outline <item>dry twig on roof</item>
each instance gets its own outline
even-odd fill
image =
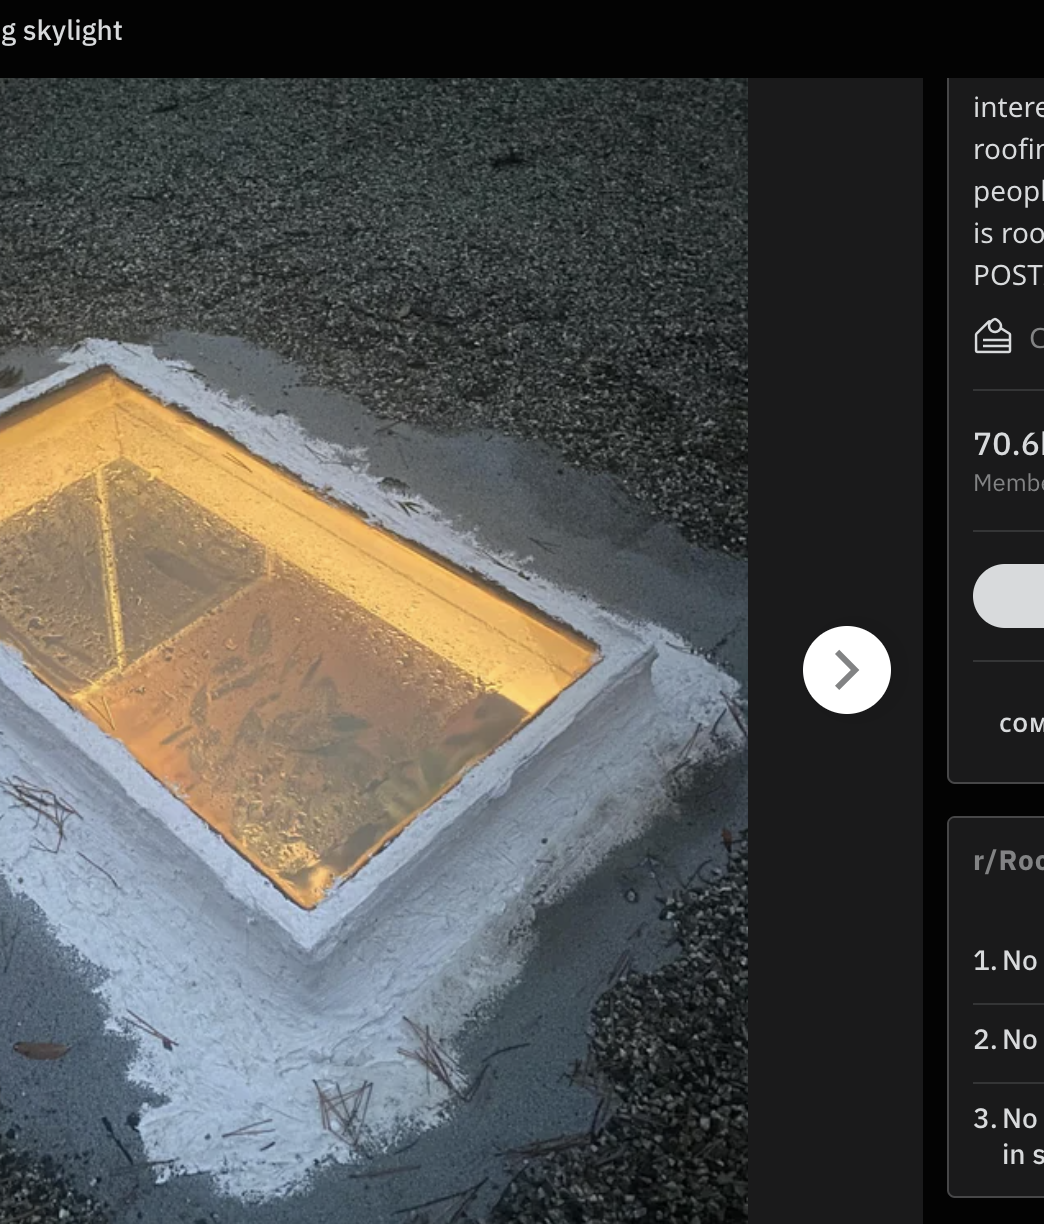
[[[15,775],[0,782],[0,790],[14,800],[19,806],[36,814],[34,830],[39,828],[41,819],[56,829],[57,839],[54,847],[48,847],[35,840],[33,844],[37,848],[57,855],[65,838],[67,822],[72,815],[82,818],[75,808],[62,799],[53,790],[35,785]]]
[[[128,1015],[132,1018],[131,1023],[160,1040],[166,1050],[171,1051],[179,1043],[161,1032],[135,1013],[128,1009]]]
[[[428,1027],[422,1028],[407,1017],[403,1019],[419,1041],[420,1049],[399,1048],[399,1053],[425,1067],[426,1071],[461,1101],[472,1100],[484,1076],[488,1065],[483,1066],[477,1079],[469,1090],[466,1086],[466,1078],[455,1060],[432,1035]]]
[[[266,1126],[274,1120],[270,1118],[253,1123],[245,1125],[239,1129],[224,1133],[220,1136],[223,1138],[258,1135],[270,1133],[275,1133],[273,1128],[263,1129],[258,1129]]]
[[[366,1081],[358,1088],[346,1093],[337,1083],[335,1092],[325,1090],[317,1081],[313,1081],[318,1094],[323,1128],[354,1149],[361,1147],[366,1116],[373,1088],[372,1082]]]
[[[438,1197],[421,1203],[397,1210],[394,1215],[405,1215],[415,1213],[430,1207],[448,1204],[447,1211],[452,1213],[441,1217],[445,1224],[454,1224],[462,1218],[464,1213],[473,1202],[488,1180],[485,1177],[482,1181],[467,1189]]]
[[[737,725],[741,731],[745,739],[749,738],[748,729],[740,713],[737,705],[728,695],[721,691],[721,695],[725,702],[728,710],[732,715]]]
[[[522,1159],[533,1159],[554,1152],[562,1151],[589,1143],[591,1138],[590,1130],[566,1134],[543,1140],[536,1141],[513,1149],[508,1149],[501,1153],[505,1156]]]
[[[113,885],[120,890],[120,886],[113,876],[103,867],[87,856],[80,851],[76,851],[77,855],[108,878]]]
[[[608,978],[607,985],[610,989],[630,971],[633,961],[633,954],[629,949],[621,953],[614,966]]]

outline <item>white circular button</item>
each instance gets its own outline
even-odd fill
[[[804,658],[803,677],[809,693],[821,706],[836,713],[851,714],[861,712],[876,704],[884,694],[890,681],[891,668],[888,654],[880,640],[870,632],[854,626],[840,626],[820,634],[809,647]]]

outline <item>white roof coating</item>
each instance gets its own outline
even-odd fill
[[[224,1191],[242,1197],[283,1195],[301,1184],[317,1160],[355,1160],[356,1152],[322,1128],[317,1084],[333,1091],[374,1085],[366,1121],[368,1148],[391,1144],[404,1128],[436,1123],[448,1098],[401,1049],[413,1043],[408,1016],[449,1046],[466,1019],[510,982],[523,964],[536,894],[545,901],[574,884],[648,820],[680,754],[720,754],[739,746],[740,731],[720,709],[739,689],[734,680],[657,624],[628,621],[534,575],[524,578],[481,549],[425,502],[422,513],[404,510],[383,494],[361,451],[346,452],[310,435],[290,416],[270,417],[207,385],[182,363],[161,360],[146,348],[91,340],[64,356],[64,371],[0,400],[0,414],[101,364],[225,431],[250,449],[409,539],[485,576],[592,638],[604,660],[465,778],[360,872],[309,913],[294,906],[141,768],[122,746],[81,717],[31,675],[15,652],[0,647],[0,779],[16,776],[52,789],[78,812],[57,855],[34,847],[34,816],[10,803],[0,824],[0,869],[11,887],[42,907],[59,939],[106,972],[101,991],[116,1029],[134,1012],[177,1045],[142,1033],[131,1074],[167,1101],[144,1111],[140,1130],[150,1160],[176,1160],[161,1173],[211,1171]],[[212,1137],[270,1117],[278,1119],[278,1142],[269,1150],[225,1148],[216,1168]],[[717,729],[692,739],[696,726]]]

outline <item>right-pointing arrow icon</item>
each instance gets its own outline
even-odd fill
[[[860,669],[838,649],[835,655],[850,669],[847,673],[841,680],[836,683],[836,688],[840,689],[852,679]]]
[[[824,709],[838,715],[849,715],[863,713],[881,700],[889,686],[891,674],[891,663],[883,643],[871,632],[854,625],[838,625],[817,635],[806,651],[802,666],[802,678],[810,697]],[[849,684],[854,676],[856,683]]]

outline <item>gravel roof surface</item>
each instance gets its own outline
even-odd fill
[[[593,1134],[525,1168],[490,1219],[493,1224],[571,1224],[593,1220],[605,1224],[641,1220],[651,1224],[706,1224],[747,1218],[747,1137],[748,857],[746,840],[735,842],[724,878],[701,891],[675,893],[665,908],[677,927],[680,955],[655,974],[624,977],[596,1004],[589,1064],[577,1070],[605,1105],[596,1113]]]
[[[33,1159],[8,1147],[8,1142],[16,1136],[11,1132],[0,1138],[0,1224],[108,1224],[108,1215],[87,1196],[68,1187],[50,1158]]]
[[[407,79],[8,79],[0,82],[0,345],[73,342],[87,335],[142,340],[170,327],[241,336],[280,352],[386,414],[437,427],[485,427],[544,440],[577,465],[614,474],[632,494],[699,544],[745,554],[747,537],[746,84],[738,79],[415,78]]]

